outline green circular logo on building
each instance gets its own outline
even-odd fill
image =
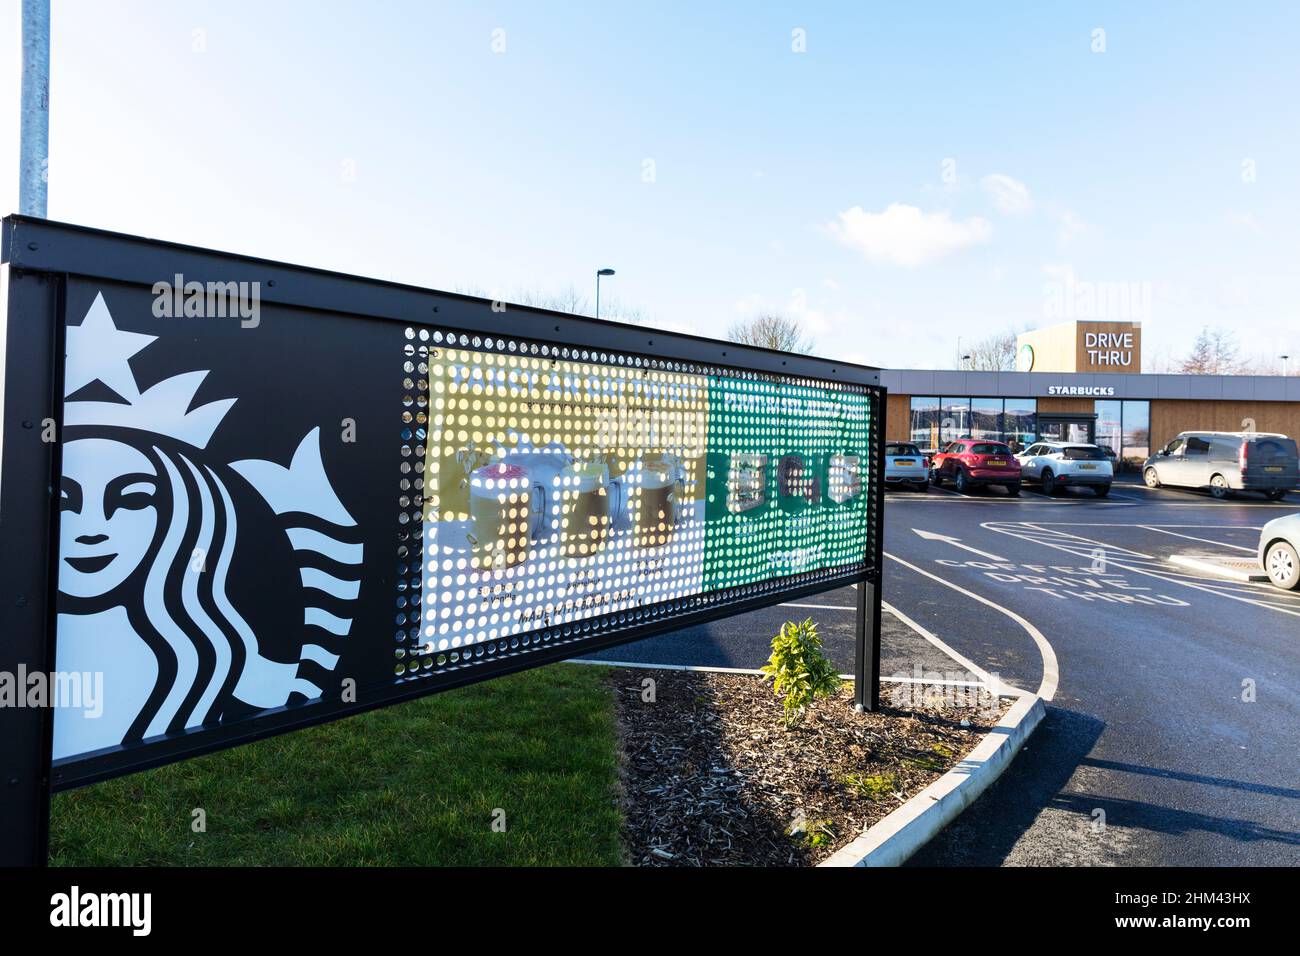
[[[1020,347],[1017,356],[1017,367],[1019,371],[1028,372],[1033,370],[1035,354],[1032,346],[1026,343]]]

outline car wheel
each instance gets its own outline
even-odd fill
[[[1110,484],[1096,486],[1095,491],[1097,498],[1105,498],[1110,494],[1111,488]]]
[[[969,483],[965,471],[959,469],[956,474],[955,481],[955,488],[958,493],[965,494],[969,490]]]
[[[937,468],[931,468],[929,482],[937,487],[941,487],[941,476]]]
[[[1223,500],[1230,496],[1230,489],[1226,479],[1221,474],[1217,474],[1211,477],[1210,488],[1210,493],[1216,499]]]
[[[1021,491],[1021,486],[1018,484],[1004,486],[1009,496],[1016,497],[1020,495]]]
[[[1145,483],[1148,488],[1157,489],[1161,487],[1161,482],[1155,467],[1149,467],[1144,470],[1143,478]]]
[[[1048,496],[1055,496],[1058,492],[1058,488],[1055,477],[1050,469],[1044,469],[1041,479],[1042,493]]]
[[[1300,559],[1294,547],[1284,541],[1278,541],[1270,546],[1265,556],[1264,566],[1270,580],[1276,587],[1286,590],[1293,590],[1300,586]]]
[[[1286,489],[1270,489],[1265,492],[1266,499],[1273,501],[1280,501],[1286,496]]]
[[[930,482],[928,480],[917,483],[916,490],[922,493],[928,492]]]

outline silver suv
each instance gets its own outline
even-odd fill
[[[1208,488],[1215,498],[1225,499],[1234,491],[1246,490],[1259,491],[1272,500],[1280,500],[1288,490],[1300,486],[1300,464],[1295,440],[1281,434],[1234,432],[1183,432],[1164,448],[1148,458],[1142,470],[1147,487],[1158,488],[1164,485],[1192,488]]]

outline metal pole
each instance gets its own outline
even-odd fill
[[[20,153],[20,213],[29,216],[47,218],[50,44],[50,0],[22,0],[22,55]]]
[[[600,319],[600,285],[601,275],[599,269],[596,274],[596,291],[595,314],[595,318]]]
[[[873,410],[874,425],[870,433],[872,438],[870,502],[871,532],[868,557],[872,565],[866,577],[858,583],[855,619],[855,640],[854,681],[855,710],[876,712],[880,706],[881,607],[883,578],[884,460],[883,454],[886,437],[886,417],[887,393],[882,389],[874,393],[878,407]]]
[[[54,669],[54,600],[58,539],[58,508],[52,498],[61,472],[60,443],[43,439],[47,420],[62,424],[62,284],[50,275],[9,270],[6,312],[3,396],[6,419],[3,437],[3,479],[0,483],[0,537],[7,545],[0,559],[0,672],[10,676],[45,674],[48,694]],[[47,858],[53,701],[26,698],[27,677],[17,676],[20,705],[0,707],[0,867],[44,865]],[[6,244],[15,241],[12,232],[4,237]]]

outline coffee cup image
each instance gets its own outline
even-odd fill
[[[563,476],[574,462],[574,457],[556,442],[537,448],[526,437],[519,439],[513,450],[498,449],[498,462],[525,468],[534,485],[534,493],[542,496],[542,504],[534,509],[535,519],[530,531],[531,539],[549,553],[552,545],[557,546],[563,527]]]
[[[466,536],[473,550],[473,563],[477,570],[498,570],[511,567],[525,560],[528,556],[533,536],[545,509],[546,493],[541,483],[534,480],[527,469],[515,464],[500,462],[477,468],[470,477],[470,528]]]
[[[778,494],[780,498],[810,503],[816,502],[821,496],[821,482],[812,459],[800,453],[792,453],[781,456],[778,463]]]
[[[829,464],[827,498],[837,504],[842,504],[858,496],[862,491],[861,462],[860,456],[854,455],[838,454],[831,457]]]
[[[685,490],[685,472],[681,462],[676,456],[664,453],[647,453],[641,459],[635,542],[638,547],[647,548],[662,546],[672,538],[680,517],[680,510]]]
[[[733,513],[744,513],[765,506],[768,499],[768,470],[769,456],[765,454],[749,453],[733,453],[730,457],[726,483],[727,493],[726,499],[727,509]]]
[[[561,481],[564,518],[562,532],[562,553],[567,557],[584,557],[594,554],[606,544],[617,514],[622,482],[615,483],[610,477],[608,464],[593,461],[571,465],[562,472]]]

